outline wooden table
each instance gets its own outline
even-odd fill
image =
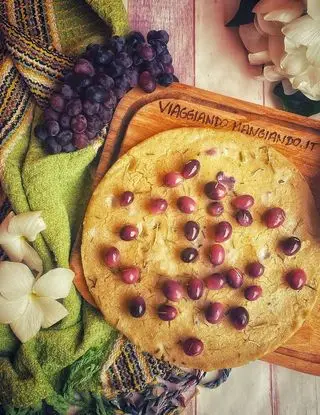
[[[175,71],[181,82],[230,96],[264,105],[273,106],[278,105],[270,91],[270,85],[254,79],[255,69],[248,65],[246,53],[242,47],[236,30],[223,27],[223,0],[125,0],[132,29],[140,30],[145,33],[150,29],[166,29],[171,37],[169,45],[174,61]],[[228,382],[214,391],[201,389],[200,393],[191,403],[186,411],[186,415],[247,415],[320,415],[320,378],[296,372],[263,362],[255,362],[241,368],[234,369]]]

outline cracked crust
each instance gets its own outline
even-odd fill
[[[141,349],[178,365],[207,370],[242,365],[276,349],[300,328],[315,303],[319,284],[318,273],[320,254],[316,233],[320,228],[314,201],[306,182],[297,169],[283,156],[260,141],[251,139],[239,133],[218,132],[213,130],[184,128],[161,133],[134,147],[111,168],[95,191],[89,204],[84,223],[82,246],[82,262],[89,289],[107,321],[122,332]],[[219,291],[206,291],[202,299],[193,302],[185,295],[183,300],[175,305],[179,311],[178,317],[169,323],[158,319],[155,308],[166,301],[160,289],[162,281],[169,277],[186,283],[192,274],[204,278],[212,272],[236,266],[243,270],[247,263],[259,259],[266,267],[264,275],[255,281],[245,276],[244,286],[237,290],[225,287]],[[226,210],[220,218],[212,218],[206,214],[207,199],[203,193],[203,186],[221,171],[236,178],[235,189],[223,201]],[[219,301],[225,304],[227,310],[232,306],[246,306],[250,316],[249,324],[243,332],[235,330],[226,317],[219,325],[211,325],[203,318],[203,309],[209,301]],[[212,240],[212,225],[222,220],[230,221],[234,229],[232,239],[224,243],[227,254],[225,264],[214,268],[208,261],[206,251]],[[102,251],[109,246],[115,246],[120,250],[122,266],[138,265],[142,270],[140,283],[131,286],[123,284],[116,272],[112,273],[102,262]],[[230,201],[234,194],[253,194],[256,202],[252,210],[254,222],[250,228],[239,227],[236,223]],[[201,163],[200,173],[177,188],[169,189],[162,186],[161,179],[169,171],[179,171],[185,162],[196,157]],[[279,206],[286,211],[287,217],[283,227],[269,231],[260,221],[265,208]],[[284,273],[294,267],[302,267],[308,275],[308,284],[300,291],[291,290],[284,281]],[[302,239],[302,249],[295,257],[285,257],[275,249],[280,238],[294,235]],[[140,294],[146,299],[147,313],[140,319],[133,318],[126,312],[129,297]],[[204,342],[204,353],[195,357],[188,357],[182,351],[180,341],[190,336],[196,336]],[[198,204],[197,213],[190,215],[182,214],[176,207],[176,199],[183,195],[194,197]],[[147,203],[150,197],[164,197],[170,204],[165,214],[155,215],[148,214]],[[195,242],[188,242],[182,234],[183,223],[191,219],[200,223],[202,231]],[[137,224],[140,234],[136,241],[126,242],[119,239],[119,228],[127,223]],[[192,264],[181,263],[179,251],[188,246],[199,247],[199,260]],[[255,302],[248,302],[243,295],[244,288],[252,283],[262,285],[263,296]],[[116,197],[125,190],[132,190],[136,196],[133,204],[126,208],[119,208]]]

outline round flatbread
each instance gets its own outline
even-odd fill
[[[133,148],[120,158],[108,172],[95,191],[89,204],[84,223],[82,245],[82,260],[85,276],[89,289],[106,320],[143,350],[177,365],[206,370],[238,366],[271,352],[283,343],[299,329],[315,303],[319,284],[318,272],[320,257],[318,240],[319,222],[313,197],[305,180],[292,163],[262,141],[249,138],[241,134],[204,129],[182,128],[160,133]],[[261,277],[254,280],[245,274],[243,287],[236,289],[227,286],[219,290],[206,290],[198,301],[191,300],[186,293],[180,302],[170,303],[178,309],[178,316],[169,323],[158,318],[157,309],[160,304],[168,303],[161,289],[165,280],[174,279],[186,286],[191,277],[205,278],[212,273],[236,267],[245,272],[247,264],[259,260],[266,268]],[[207,215],[207,206],[210,201],[204,193],[204,184],[214,180],[220,171],[235,178],[235,184],[222,201],[225,211],[219,218]],[[227,257],[222,265],[214,267],[208,259],[207,251],[213,243],[213,228],[219,221],[229,221],[233,227],[232,238],[223,243]],[[104,262],[104,251],[111,246],[118,247],[121,257],[121,267],[138,266],[141,270],[141,280],[130,286],[121,281],[119,269],[109,269]],[[231,202],[235,195],[251,194],[256,202],[250,210],[254,220],[251,226],[245,228],[237,223]],[[198,174],[175,188],[163,186],[163,177],[169,172],[181,170],[189,159],[198,159],[201,167]],[[264,212],[271,207],[281,207],[287,215],[283,225],[275,229],[267,229],[262,219]],[[224,303],[226,315],[219,324],[209,324],[204,317],[204,309],[210,301]],[[249,322],[245,329],[239,331],[231,324],[228,309],[241,305],[249,311]],[[294,268],[302,268],[307,274],[307,284],[299,291],[291,289],[284,276]],[[297,236],[302,242],[301,250],[293,256],[285,256],[279,249],[279,241],[288,236]],[[140,318],[133,318],[128,311],[128,300],[137,295],[144,296],[147,312]],[[180,343],[190,337],[195,337],[203,341],[204,351],[196,356],[187,356]],[[190,196],[197,202],[197,211],[191,214],[182,213],[177,207],[177,199],[182,196]],[[201,228],[198,238],[191,243],[184,237],[183,226],[189,220],[197,221]],[[158,215],[150,213],[148,205],[151,198],[165,198],[169,204],[166,212]],[[120,240],[119,231],[125,224],[134,224],[139,230],[138,239],[131,241]],[[262,287],[262,295],[257,301],[246,301],[243,290],[253,283]],[[184,263],[180,258],[181,249],[194,246],[200,254],[196,262]],[[126,190],[134,192],[134,202],[126,207],[119,207],[119,195]]]

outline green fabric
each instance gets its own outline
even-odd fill
[[[6,413],[20,413],[16,408],[34,407],[25,413],[43,413],[42,400],[53,406],[59,414],[65,413],[69,403],[73,400],[75,391],[91,392],[99,396],[101,389],[99,379],[100,369],[116,338],[116,333],[105,322],[100,314],[81,298],[73,287],[64,304],[70,313],[62,322],[51,328],[40,332],[36,337],[22,346],[7,325],[0,325],[0,404],[6,405]],[[2,185],[16,213],[32,210],[42,211],[47,228],[37,239],[34,244],[44,263],[45,271],[57,266],[68,267],[71,247],[82,220],[86,205],[91,193],[91,183],[97,160],[97,151],[101,142],[80,151],[49,156],[45,154],[38,141],[32,134],[33,126],[37,124],[41,113],[34,103],[30,102],[30,109],[34,108],[33,125],[27,123],[10,139],[14,145],[5,161]],[[127,21],[121,0],[95,1],[92,7],[101,14],[99,19],[86,3],[73,0],[53,1],[63,51],[74,51],[88,43],[88,39],[94,39],[110,31],[104,27],[101,17],[113,26],[113,31],[121,36],[127,28]]]

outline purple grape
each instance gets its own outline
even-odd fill
[[[147,63],[148,64],[142,65],[144,66],[144,70],[148,71],[152,76],[156,78],[163,73],[163,68],[161,64],[160,64],[155,60],[152,61]]]
[[[141,32],[135,31],[131,31],[126,37],[126,43],[128,47],[132,49],[137,47],[136,46],[140,43],[144,43],[145,41],[145,39]]]
[[[154,49],[156,53],[157,56],[161,55],[161,54],[166,52],[167,50],[166,44],[158,40],[150,40],[149,43]]]
[[[120,101],[123,97],[126,94],[127,90],[123,88],[115,88],[114,91],[118,101]]]
[[[115,105],[116,107],[117,99],[115,94],[112,90],[108,90],[106,93],[106,96],[104,101],[103,104],[106,108],[109,108],[114,109]]]
[[[81,114],[79,114],[71,119],[71,128],[73,132],[77,133],[81,133],[85,131],[87,127],[87,121],[85,116]]]
[[[81,113],[82,109],[82,104],[80,99],[72,99],[67,103],[66,108],[66,113],[71,117],[75,116]]]
[[[292,270],[286,275],[286,279],[291,288],[295,290],[300,290],[303,288],[307,281],[307,276],[303,269],[295,269],[293,270]]]
[[[114,59],[114,53],[110,50],[109,50],[105,47],[101,46],[97,51],[94,56],[94,62],[98,65],[106,66],[107,65],[111,63]]]
[[[60,127],[58,121],[52,120],[48,120],[50,121],[46,121],[46,127],[49,135],[51,136],[55,136],[59,133],[60,129]]]
[[[280,226],[284,223],[286,216],[284,210],[278,207],[276,207],[268,210],[264,213],[263,218],[264,222],[267,227],[272,229]]]
[[[224,262],[225,256],[225,251],[222,245],[218,244],[215,244],[211,246],[209,252],[209,259],[212,264],[216,266],[220,265]]]
[[[113,78],[116,78],[122,75],[125,71],[125,67],[116,63],[117,62],[111,62],[110,65],[107,66],[106,70],[107,74]]]
[[[87,135],[83,132],[81,133],[74,133],[73,136],[73,144],[77,149],[81,149],[87,147],[88,145],[89,144]]]
[[[301,248],[301,242],[299,238],[295,237],[290,237],[286,239],[285,239],[280,243],[280,247],[283,253],[288,256],[292,256],[296,254]]]
[[[63,129],[69,129],[70,127],[70,123],[71,119],[70,116],[69,116],[65,113],[63,113],[60,118],[60,127]]]
[[[164,66],[163,64],[164,72],[168,74],[172,74],[173,76],[174,72],[174,68],[172,64],[164,64]],[[173,78],[172,79],[173,81]]]
[[[234,288],[238,288],[242,286],[243,284],[243,280],[244,280],[242,272],[237,268],[232,268],[227,272],[226,277],[227,281],[230,287]]]
[[[49,137],[46,141],[46,145],[47,151],[51,154],[56,154],[60,153],[62,149],[61,145],[57,143],[54,137]]]
[[[73,69],[73,70],[76,74],[80,74],[85,75],[92,77],[95,75],[95,70],[91,63],[87,60],[83,58],[79,58],[81,59],[78,59]]]
[[[157,30],[152,30],[148,32],[147,37],[147,41],[155,40],[163,42],[165,44],[167,44],[169,41],[169,33],[168,35],[167,31],[163,30],[155,31]]]
[[[86,98],[94,102],[101,103],[103,102],[106,96],[106,91],[102,86],[98,85],[93,85],[95,86],[91,86],[86,89],[85,94]]]
[[[194,262],[198,257],[198,252],[195,248],[191,247],[190,247],[182,250],[180,256],[181,260],[186,263]]]
[[[105,124],[110,122],[112,118],[113,114],[113,111],[110,109],[103,107],[105,106],[100,106],[99,112],[98,114],[102,122],[105,123]]]
[[[108,248],[107,248],[104,254],[104,262],[108,267],[113,268],[118,266],[120,262],[120,252],[116,247],[112,246]]]
[[[132,225],[126,225],[122,227],[120,231],[120,238],[125,241],[131,241],[137,238],[139,234],[138,228],[136,226]]]
[[[97,137],[98,133],[94,131],[86,130],[86,135],[87,133],[88,140],[90,140],[90,141]]]
[[[202,353],[204,348],[203,342],[199,339],[192,337],[187,339],[183,342],[182,346],[185,354],[189,356],[196,356]]]
[[[100,104],[96,102],[93,102],[89,100],[84,100],[82,106],[83,104],[83,111],[85,114],[90,116],[98,113],[100,108]]]
[[[133,61],[133,65],[137,67],[141,65],[143,62],[143,58],[136,53],[135,52],[132,56]]]
[[[200,163],[198,160],[194,159],[190,160],[184,165],[182,172],[182,176],[186,179],[189,179],[194,177],[194,176],[198,174],[200,167]]]
[[[239,210],[236,214],[236,219],[239,224],[240,225],[246,227],[250,226],[253,222],[253,219],[251,213],[247,210]]]
[[[193,198],[186,196],[181,196],[183,197],[179,197],[177,201],[177,206],[180,211],[184,213],[189,214],[193,213],[196,211],[197,207],[195,200]]]
[[[75,75],[74,82],[74,87],[76,90],[76,91],[80,93],[82,89],[84,89],[92,85],[92,78],[86,75],[78,74],[79,75]]]
[[[114,87],[114,81],[111,77],[104,73],[101,73],[96,76],[96,82],[102,86],[102,87],[106,89],[106,90],[111,89]]]
[[[45,141],[49,135],[46,126],[42,124],[38,124],[34,129],[34,133],[37,138],[42,141]]]
[[[168,206],[168,204],[166,200],[161,198],[155,198],[150,200],[150,207],[149,207],[152,214],[159,214],[165,212]]]
[[[86,48],[86,50],[84,54],[84,56],[91,60],[93,60],[95,56],[96,56],[98,52],[101,48],[101,45],[99,44],[89,44]]]
[[[166,280],[163,285],[162,288],[164,294],[168,300],[175,302],[177,302],[181,300],[183,296],[183,289],[180,283],[174,280]]]
[[[158,313],[159,318],[165,321],[171,321],[175,319],[178,313],[176,308],[173,306],[165,304],[163,304],[159,306],[157,311]]]
[[[254,198],[250,195],[239,195],[232,200],[232,204],[235,208],[239,209],[243,209],[246,210],[252,207],[254,203]]]
[[[65,100],[63,95],[61,94],[56,93],[52,94],[49,100],[52,109],[58,112],[63,112],[65,105]]]
[[[220,243],[225,241],[229,239],[232,235],[232,226],[229,222],[225,221],[224,221],[217,223],[214,230],[215,234],[215,238],[214,236],[215,241]]]
[[[216,217],[220,216],[224,211],[224,208],[221,202],[210,202],[207,207],[207,211],[209,215]]]
[[[149,42],[153,40],[158,40],[158,32],[155,30],[150,30],[147,34],[147,42]]]
[[[264,272],[264,266],[259,262],[258,261],[248,264],[247,268],[246,269],[247,272],[250,277],[255,278],[260,277]]]
[[[44,111],[44,117],[46,121],[50,120],[54,120],[58,121],[60,116],[60,114],[52,109],[51,107],[47,107]]]
[[[126,75],[129,82],[130,89],[131,88],[133,88],[138,84],[139,74],[137,70],[132,68],[133,69],[130,69],[126,70],[125,75]]]
[[[173,75],[170,73],[164,73],[157,77],[157,79],[158,83],[162,86],[166,87],[172,84],[173,80]]]
[[[135,296],[137,297],[132,298],[129,303],[129,311],[132,316],[136,318],[140,318],[141,317],[145,314],[146,308],[146,304],[144,299],[140,296]]]
[[[113,36],[108,43],[108,47],[116,54],[122,51],[125,45],[125,38],[123,37],[117,36]]]
[[[68,144],[62,147],[62,150],[67,153],[74,152],[76,149],[76,147],[71,143]]]
[[[60,93],[67,99],[71,99],[73,96],[74,92],[70,85],[66,84],[63,84],[60,89]]]
[[[124,269],[121,272],[121,277],[123,282],[127,284],[134,284],[138,282],[140,277],[140,269],[137,267],[132,266]]]
[[[218,290],[222,288],[225,285],[226,281],[226,280],[223,274],[219,273],[214,273],[206,278],[206,284],[208,289],[211,290]]]
[[[98,132],[102,129],[103,125],[103,124],[98,115],[87,116],[87,129],[90,131]]]
[[[155,78],[147,71],[145,71],[141,73],[139,77],[139,85],[145,92],[149,93],[153,92],[156,88],[156,83]]]
[[[130,205],[134,200],[134,196],[133,192],[129,191],[126,191],[122,193],[119,198],[119,202],[120,206],[124,207]]]
[[[184,228],[184,234],[187,240],[192,241],[194,241],[198,236],[200,231],[200,227],[198,223],[194,221],[189,221],[185,223]]]
[[[208,198],[214,200],[219,200],[223,199],[226,195],[227,191],[226,187],[222,184],[216,181],[212,181],[205,184],[204,191]]]
[[[240,330],[244,329],[247,325],[249,321],[249,315],[247,310],[243,307],[237,307],[231,309],[229,314],[231,322],[236,329]]]
[[[197,278],[194,278],[190,280],[187,286],[187,292],[189,297],[193,300],[197,300],[201,298],[203,294],[205,286],[204,282],[201,280]]]
[[[145,61],[151,61],[154,59],[156,55],[155,51],[152,46],[147,43],[142,43],[144,44],[139,44],[137,47],[137,52],[140,57]]]
[[[245,298],[249,301],[254,301],[258,299],[262,294],[262,289],[261,287],[256,285],[251,285],[253,286],[249,286],[245,289],[244,294]]]
[[[63,130],[65,131],[62,131],[57,135],[56,140],[61,146],[65,146],[70,143],[71,143],[73,136],[72,131],[68,130]]]
[[[167,53],[163,53],[158,56],[159,61],[163,64],[172,64],[172,57],[170,53],[169,52]]]
[[[128,77],[127,78],[126,74],[121,75],[123,76],[117,78],[115,81],[115,88],[119,88],[126,91],[130,89],[130,83]]]
[[[181,174],[178,172],[169,172],[164,176],[163,183],[166,186],[171,188],[179,185],[183,182],[183,178]]]
[[[133,63],[132,58],[127,54],[129,53],[124,52],[120,52],[120,53],[116,55],[116,60],[115,58],[116,63],[125,67],[125,68],[129,68],[131,67]]]
[[[222,303],[218,302],[213,302],[208,305],[205,311],[205,317],[208,322],[212,324],[216,324],[220,322],[224,315],[224,307]]]

